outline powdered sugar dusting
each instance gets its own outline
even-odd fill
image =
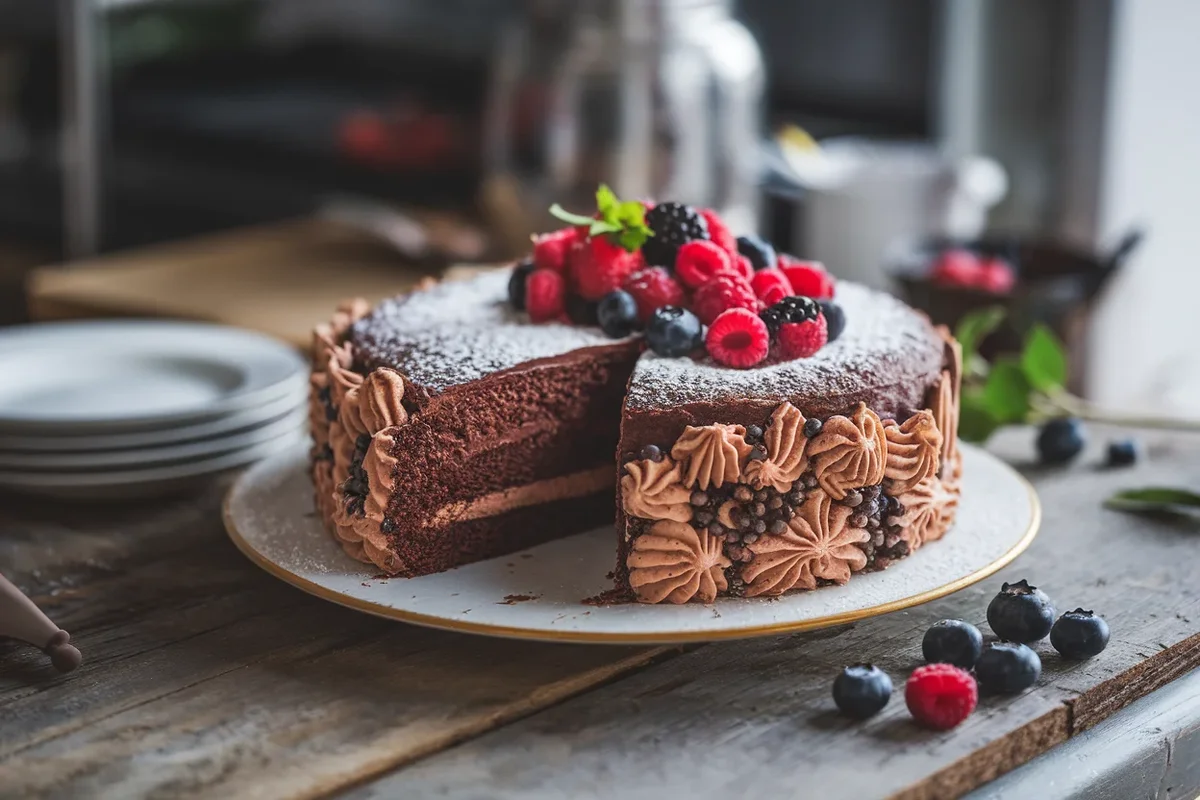
[[[897,388],[908,397],[897,397],[904,405],[917,406],[932,379],[940,371],[944,344],[925,318],[891,296],[843,281],[838,283],[836,300],[846,312],[847,326],[841,337],[810,358],[786,361],[747,370],[729,369],[707,359],[699,360],[663,358],[647,352],[635,367],[627,399],[628,409],[658,408],[689,403],[761,399],[771,402],[790,397],[853,395],[877,382],[880,388]]]
[[[559,356],[583,348],[613,344],[599,328],[552,323],[531,324],[526,314],[515,311],[507,301],[508,270],[497,270],[464,281],[446,283],[409,295],[386,300],[353,328],[352,337],[366,355],[370,366],[396,366],[412,381],[435,393],[537,359]]]

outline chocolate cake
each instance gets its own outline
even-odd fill
[[[331,323],[317,328],[312,383],[312,473],[319,513],[349,554],[400,577],[436,572],[612,522],[616,515],[616,586],[629,599],[652,603],[712,602],[719,595],[758,597],[846,582],[856,572],[882,568],[944,534],[953,521],[962,469],[956,446],[960,352],[949,334],[893,297],[844,282],[836,286],[836,306],[793,295],[806,273],[794,272],[781,299],[762,300],[777,278],[753,281],[755,272],[729,291],[730,271],[696,277],[684,292],[700,313],[710,301],[699,286],[714,281],[722,302],[705,333],[691,311],[656,305],[647,319],[640,291],[659,292],[668,274],[636,277],[654,267],[587,260],[597,274],[550,278],[535,261],[390,299],[370,311],[362,301],[343,306]],[[542,323],[522,304],[562,303],[564,283],[601,298],[598,326],[572,323],[562,310]],[[623,306],[644,318],[645,337],[611,322]],[[680,333],[705,337],[685,358],[660,355],[677,349]],[[606,286],[606,270],[616,271],[633,294]],[[674,271],[687,283],[689,254],[681,248]],[[833,319],[845,320],[844,332],[828,329]]]

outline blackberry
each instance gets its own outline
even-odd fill
[[[642,254],[649,265],[673,268],[679,247],[689,241],[710,239],[707,222],[697,210],[689,206],[675,202],[664,202],[656,205],[645,215],[645,223],[655,233],[642,245]]]
[[[781,326],[788,323],[801,323],[807,321],[815,320],[821,311],[819,304],[811,298],[800,296],[788,296],[758,314],[773,337],[777,335]]]

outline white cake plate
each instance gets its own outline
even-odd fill
[[[379,569],[351,560],[323,528],[313,509],[306,455],[299,449],[276,455],[248,469],[233,486],[225,502],[225,523],[232,541],[250,559],[271,574],[313,595],[360,611],[420,625],[469,633],[525,639],[611,644],[694,642],[781,634],[841,624],[928,602],[980,581],[1007,565],[1030,544],[1040,525],[1040,506],[1032,486],[1009,466],[980,449],[964,446],[964,488],[957,523],[947,536],[881,572],[858,574],[846,585],[790,595],[776,600],[720,598],[712,605],[588,605],[584,601],[613,587],[608,575],[615,561],[615,533],[608,526],[511,554],[432,575],[406,579],[381,577]]]

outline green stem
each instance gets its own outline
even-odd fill
[[[1200,431],[1200,419],[1187,419],[1133,412],[1122,412],[1103,408],[1063,390],[1052,395],[1043,395],[1035,397],[1032,402],[1036,416],[1043,419],[1064,416],[1074,416],[1084,420],[1124,427],[1150,429]]]

